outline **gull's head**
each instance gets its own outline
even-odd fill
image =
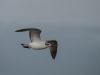
[[[45,45],[49,47],[57,45],[57,41],[55,40],[49,40],[47,41],[46,41]]]
[[[51,47],[51,43],[47,41],[46,41],[45,45],[48,47]]]

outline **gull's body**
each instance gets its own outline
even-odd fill
[[[41,40],[40,36],[41,30],[36,28],[24,28],[26,29],[22,29],[16,30],[16,32],[20,32],[29,31],[29,35],[31,42],[32,43],[26,44],[20,44],[25,48],[31,48],[35,50],[40,50],[48,48],[50,48],[51,55],[53,59],[55,59],[57,51],[57,41],[55,40],[49,40],[45,41]]]
[[[30,48],[37,49],[35,50],[40,50],[48,48],[45,44],[45,41],[39,41],[35,42],[29,43]]]

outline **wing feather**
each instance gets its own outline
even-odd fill
[[[41,30],[36,28],[26,28],[22,29],[16,30],[16,32],[20,32],[29,31],[29,35],[31,42],[32,42],[40,40],[40,36]]]
[[[56,40],[51,40],[47,42],[51,44],[52,45],[48,48],[50,48],[51,55],[53,59],[55,59],[57,52],[57,50],[58,44]]]

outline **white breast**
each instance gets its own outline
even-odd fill
[[[43,49],[47,48],[47,45],[46,47],[45,42],[41,41],[37,41],[39,42],[33,42],[29,44],[30,47],[34,49]]]

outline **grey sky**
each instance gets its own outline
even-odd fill
[[[75,24],[85,23],[98,24],[100,23],[99,18],[100,20],[100,14],[99,16],[100,11],[99,7],[100,7],[99,5],[100,1],[98,0],[93,1],[95,0],[0,0],[0,20],[5,22],[6,21],[14,21],[27,20],[31,22],[35,21],[40,22],[38,21],[46,22],[44,21],[49,22],[47,21],[52,22],[62,22],[66,23],[64,22]]]
[[[0,75],[51,75],[100,75],[100,47],[100,33],[99,35],[100,29],[100,1],[98,0],[0,0]],[[36,27],[42,29],[42,32],[41,37],[44,39],[54,39],[58,40],[59,44],[58,53],[54,65],[52,62],[50,54],[48,49],[40,51],[36,51],[31,49],[25,49],[20,46],[20,43],[25,43],[29,42],[29,38],[27,33],[17,33],[13,32],[17,29],[22,28],[24,27]]]

